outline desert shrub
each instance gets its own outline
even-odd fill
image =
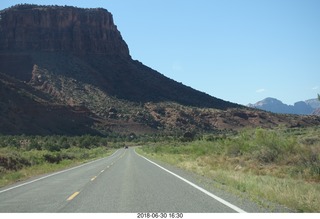
[[[62,153],[60,156],[62,160],[71,160],[76,159],[76,155],[71,153]]]
[[[49,151],[51,152],[60,151],[61,149],[59,145],[53,142],[48,142],[44,144],[44,148]]]
[[[308,136],[304,138],[303,138],[300,140],[302,144],[308,145],[312,145],[319,144],[320,142],[320,137],[316,136]]]
[[[43,155],[45,160],[46,161],[50,163],[58,163],[56,164],[60,163],[61,159],[62,161],[62,156],[61,158],[60,154],[48,154],[50,153]]]
[[[79,141],[79,147],[82,148],[89,148],[91,144],[89,137],[90,136],[82,136]]]
[[[70,143],[69,142],[67,137],[63,136],[59,138],[57,142],[59,142],[56,144],[58,144],[60,148],[65,149],[67,149],[71,147]]]
[[[20,140],[18,136],[0,136],[0,147],[5,148],[3,147],[7,147],[20,148]]]
[[[282,143],[282,140],[278,134],[274,131],[267,130],[263,129],[258,129],[255,131],[255,135],[254,137],[255,143],[259,146],[264,146],[269,148],[273,150],[279,150],[280,147]]]
[[[154,153],[158,153],[163,151],[163,147],[159,146],[155,146],[153,147],[152,148]],[[150,148],[150,147],[149,146],[149,148]]]
[[[38,141],[36,139],[32,139],[29,144],[28,146],[28,150],[33,150],[33,149],[37,150],[41,150],[42,148]]]
[[[211,134],[209,135],[207,135],[202,138],[206,141],[215,141],[219,139],[219,137],[215,135]]]
[[[186,142],[190,142],[194,140],[195,138],[195,133],[191,132],[185,132],[182,137],[181,140],[181,141]]]
[[[88,159],[90,157],[89,153],[84,152],[84,153],[81,154],[80,158],[83,159]]]
[[[44,157],[43,155],[48,152],[47,151],[39,150],[32,150],[28,151],[25,151],[21,152],[23,157],[29,161],[30,162],[30,166],[38,165],[44,163],[45,161]]]
[[[311,146],[307,147],[304,147],[300,152],[300,159],[301,165],[302,165],[309,170],[309,174],[314,177],[320,180],[320,147],[318,146]]]
[[[0,154],[0,165],[2,168],[2,170],[7,170],[11,171],[12,170],[16,171],[24,167],[25,166],[29,166],[31,165],[29,161],[26,159],[22,157],[17,154],[13,153],[8,153],[10,154]]]
[[[279,154],[277,150],[272,149],[268,147],[261,147],[260,150],[255,151],[253,157],[257,159],[260,163],[271,163],[275,161],[278,157]]]

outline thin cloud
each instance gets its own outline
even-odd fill
[[[266,91],[266,89],[262,88],[257,90],[256,89],[256,93],[261,93]]]
[[[320,87],[316,86],[311,89],[313,90],[318,90],[319,88]]]

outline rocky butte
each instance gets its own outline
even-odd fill
[[[243,106],[216,98],[175,81],[131,58],[128,47],[114,23],[112,14],[105,9],[86,9],[64,6],[45,6],[22,4],[0,11],[0,133],[7,134],[70,134],[74,135],[90,133],[97,134],[107,134],[112,132],[123,133],[146,133],[163,131],[167,132],[208,131],[246,127],[270,127],[282,124],[292,127],[320,124],[319,117],[304,117],[277,115],[247,108]]]
[[[67,75],[77,67],[77,80],[87,78],[90,82],[104,90],[109,94],[126,100],[143,102],[154,101],[171,101],[194,106],[221,108],[232,107],[237,107],[238,105],[215,98],[174,81],[137,61],[131,59],[128,47],[113,21],[112,14],[105,9],[84,9],[72,7],[27,5],[18,5],[1,11],[0,30],[0,50],[3,55],[0,64],[0,70],[5,73],[14,74],[27,82],[32,78],[31,71],[24,72],[35,64],[40,65],[50,72],[55,68],[57,73]],[[65,60],[69,60],[64,67],[60,65]],[[26,69],[15,69],[22,64]],[[19,52],[19,55],[11,56],[12,52]],[[59,57],[53,56],[59,53]]]
[[[116,55],[126,58],[130,58],[127,44],[123,40],[117,28],[114,24],[112,14],[105,9],[100,8],[96,9],[82,9],[71,7],[58,7],[60,6],[45,7],[33,5],[20,5],[1,12],[1,34],[0,49],[10,51],[31,50],[57,52],[66,51],[75,54],[93,54]]]

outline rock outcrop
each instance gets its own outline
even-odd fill
[[[18,5],[7,9],[0,11],[0,134],[39,134],[43,135],[54,134],[66,134],[71,135],[124,133],[129,135],[141,133],[167,132],[178,133],[188,133],[229,129],[236,129],[244,127],[271,127],[281,124],[293,127],[320,124],[320,117],[304,117],[281,115],[276,115],[249,108],[214,97],[177,82],[131,58],[128,47],[122,38],[113,21],[112,15],[106,9],[83,9],[72,7],[25,5]]]
[[[151,102],[170,101],[197,107],[210,107],[221,109],[240,106],[214,97],[186,86],[169,78],[131,58],[128,47],[113,21],[112,15],[105,9],[100,8],[94,9],[84,9],[66,6],[43,6],[22,4],[0,11],[0,71],[17,79],[27,82],[33,79],[32,74],[33,66],[37,65],[42,69],[50,74],[71,77],[79,81],[98,87],[109,95],[122,99],[140,103]]]
[[[72,7],[52,6],[48,7],[33,5],[18,5],[0,12],[0,50],[25,50],[48,51],[56,52],[61,51],[73,52],[75,54],[96,54],[113,55],[130,58],[128,47],[113,21],[112,14],[105,9],[98,8],[96,9],[83,9]]]

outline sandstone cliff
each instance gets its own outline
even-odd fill
[[[81,134],[91,133],[107,134],[111,132],[124,133],[146,133],[162,131],[166,132],[191,131],[214,131],[218,129],[235,129],[245,127],[271,127],[281,124],[291,127],[306,126],[320,124],[320,117],[290,117],[267,113],[237,105],[214,97],[177,82],[135,60],[131,59],[128,48],[113,21],[112,15],[106,9],[84,9],[72,7],[25,5],[19,5],[0,11],[0,133],[13,134]]]
[[[42,6],[25,4],[16,6],[0,11],[0,72],[5,73],[25,82],[32,80],[33,65],[36,65],[53,75],[67,76],[98,87],[109,95],[119,98],[139,103],[150,102],[171,101],[186,105],[224,109],[231,107],[239,107],[238,105],[219,99],[193,89],[166,77],[158,72],[137,61],[132,60],[127,46],[113,21],[112,15],[105,9],[84,9],[66,6]],[[56,90],[46,82],[46,86],[40,86]]]
[[[50,51],[54,52],[61,51],[73,52],[75,54],[96,54],[115,55],[128,58],[130,57],[128,47],[122,38],[121,35],[113,21],[112,14],[104,9],[83,9],[72,7],[65,7],[57,6],[45,7],[34,5],[18,5],[5,10],[1,11],[0,16],[0,50],[27,50]]]

